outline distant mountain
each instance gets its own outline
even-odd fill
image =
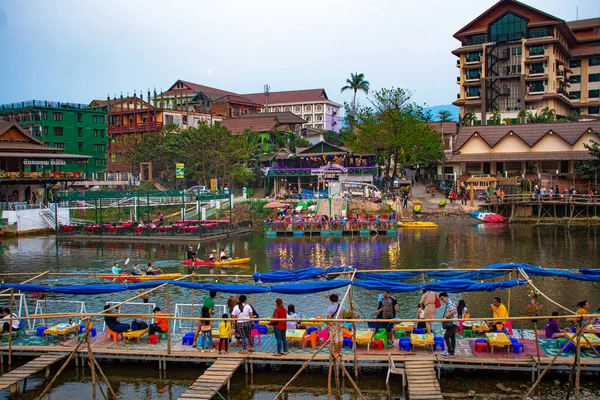
[[[460,108],[457,106],[451,104],[447,105],[441,105],[425,108],[425,112],[430,112],[434,122],[438,120],[438,113],[441,111],[447,111],[451,113],[454,121],[458,121],[458,120],[460,116]]]

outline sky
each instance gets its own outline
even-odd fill
[[[167,90],[177,78],[238,93],[262,92],[265,84],[269,84],[272,91],[324,88],[331,100],[341,103],[352,98],[351,92],[339,93],[351,72],[363,72],[372,89],[400,87],[413,91],[413,100],[421,104],[433,105],[448,104],[455,100],[457,91],[455,57],[450,52],[461,45],[452,35],[496,2],[492,0],[342,0],[162,0],[52,0],[3,0],[0,4],[0,104],[36,99],[85,103],[109,96],[151,90]],[[600,0],[524,0],[526,4],[568,21],[589,18],[600,17]]]

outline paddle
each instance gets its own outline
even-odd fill
[[[130,262],[130,258],[127,258],[124,263],[124,267],[125,266]]]

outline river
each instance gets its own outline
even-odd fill
[[[211,271],[214,275],[197,282],[245,282],[233,276],[227,277],[222,274],[253,274],[256,263],[257,270],[263,272],[285,269],[293,270],[311,266],[320,268],[343,265],[371,269],[476,268],[498,262],[521,262],[551,268],[598,268],[598,227],[566,229],[562,227],[514,224],[497,227],[475,224],[469,219],[454,219],[442,222],[438,230],[404,231],[398,236],[323,238],[268,238],[258,233],[202,244],[198,250],[202,254],[225,248],[236,257],[252,257],[251,267]],[[183,259],[187,244],[117,242],[89,240],[85,241],[58,239],[52,236],[3,239],[0,244],[0,273],[53,271],[58,272],[109,273],[112,262],[130,258],[130,264],[154,262],[166,272],[188,272],[179,262]],[[198,376],[198,370],[170,364],[166,378],[160,377],[154,363],[121,364],[115,361],[107,366],[112,381],[117,382],[120,393],[127,399],[172,399],[184,391]],[[560,303],[572,309],[579,300],[588,299],[594,312],[599,306],[599,284],[560,280],[553,278],[536,278],[535,282],[541,290]],[[283,384],[294,372],[296,367],[286,367],[273,374],[256,374],[253,382],[246,382],[243,374],[237,374],[230,399],[272,399],[274,388]],[[52,393],[52,398],[61,398],[68,393],[72,398],[87,398],[90,390],[89,379],[73,368],[68,370]],[[298,312],[308,317],[324,314],[328,304],[325,293],[299,296],[283,296],[285,304],[294,303]],[[297,390],[287,398],[312,398],[326,387],[326,375],[316,367],[314,380],[307,375],[297,383]],[[88,311],[99,311],[107,301],[119,301],[132,297],[131,291],[85,298],[52,294],[48,300],[84,300]],[[498,295],[506,301],[507,292],[491,293],[468,293],[463,295],[472,316],[487,316],[492,297]],[[377,293],[356,288],[354,295],[363,315],[370,316],[375,309]],[[397,294],[401,317],[411,318],[415,316],[419,293]],[[375,398],[385,395],[385,375],[381,371],[367,372],[377,378],[360,382]],[[271,294],[255,295],[255,307],[261,316],[272,314],[275,296]],[[528,300],[523,287],[511,290],[511,315],[518,315]],[[179,288],[171,288],[172,304],[190,302],[190,291]],[[98,278],[70,277],[58,280],[47,278],[46,284],[99,282]],[[78,304],[62,303],[48,305],[48,312],[76,310]],[[33,388],[24,398],[33,398],[41,392],[41,380]],[[164,309],[164,296],[160,293],[150,298]],[[441,380],[444,388],[454,385],[453,376]],[[3,276],[4,282],[19,282],[26,278]],[[224,304],[228,296],[218,295],[215,304]],[[143,307],[132,307],[122,312],[144,312]],[[35,302],[28,298],[29,312],[34,313]],[[0,297],[0,305],[6,306],[9,300]],[[548,311],[556,309],[548,303]]]

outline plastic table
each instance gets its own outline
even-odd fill
[[[509,354],[510,354],[511,348],[512,343],[506,334],[501,332],[496,332],[494,333],[486,333],[486,337],[490,345],[491,349],[491,353],[493,353],[495,347],[506,347]]]

